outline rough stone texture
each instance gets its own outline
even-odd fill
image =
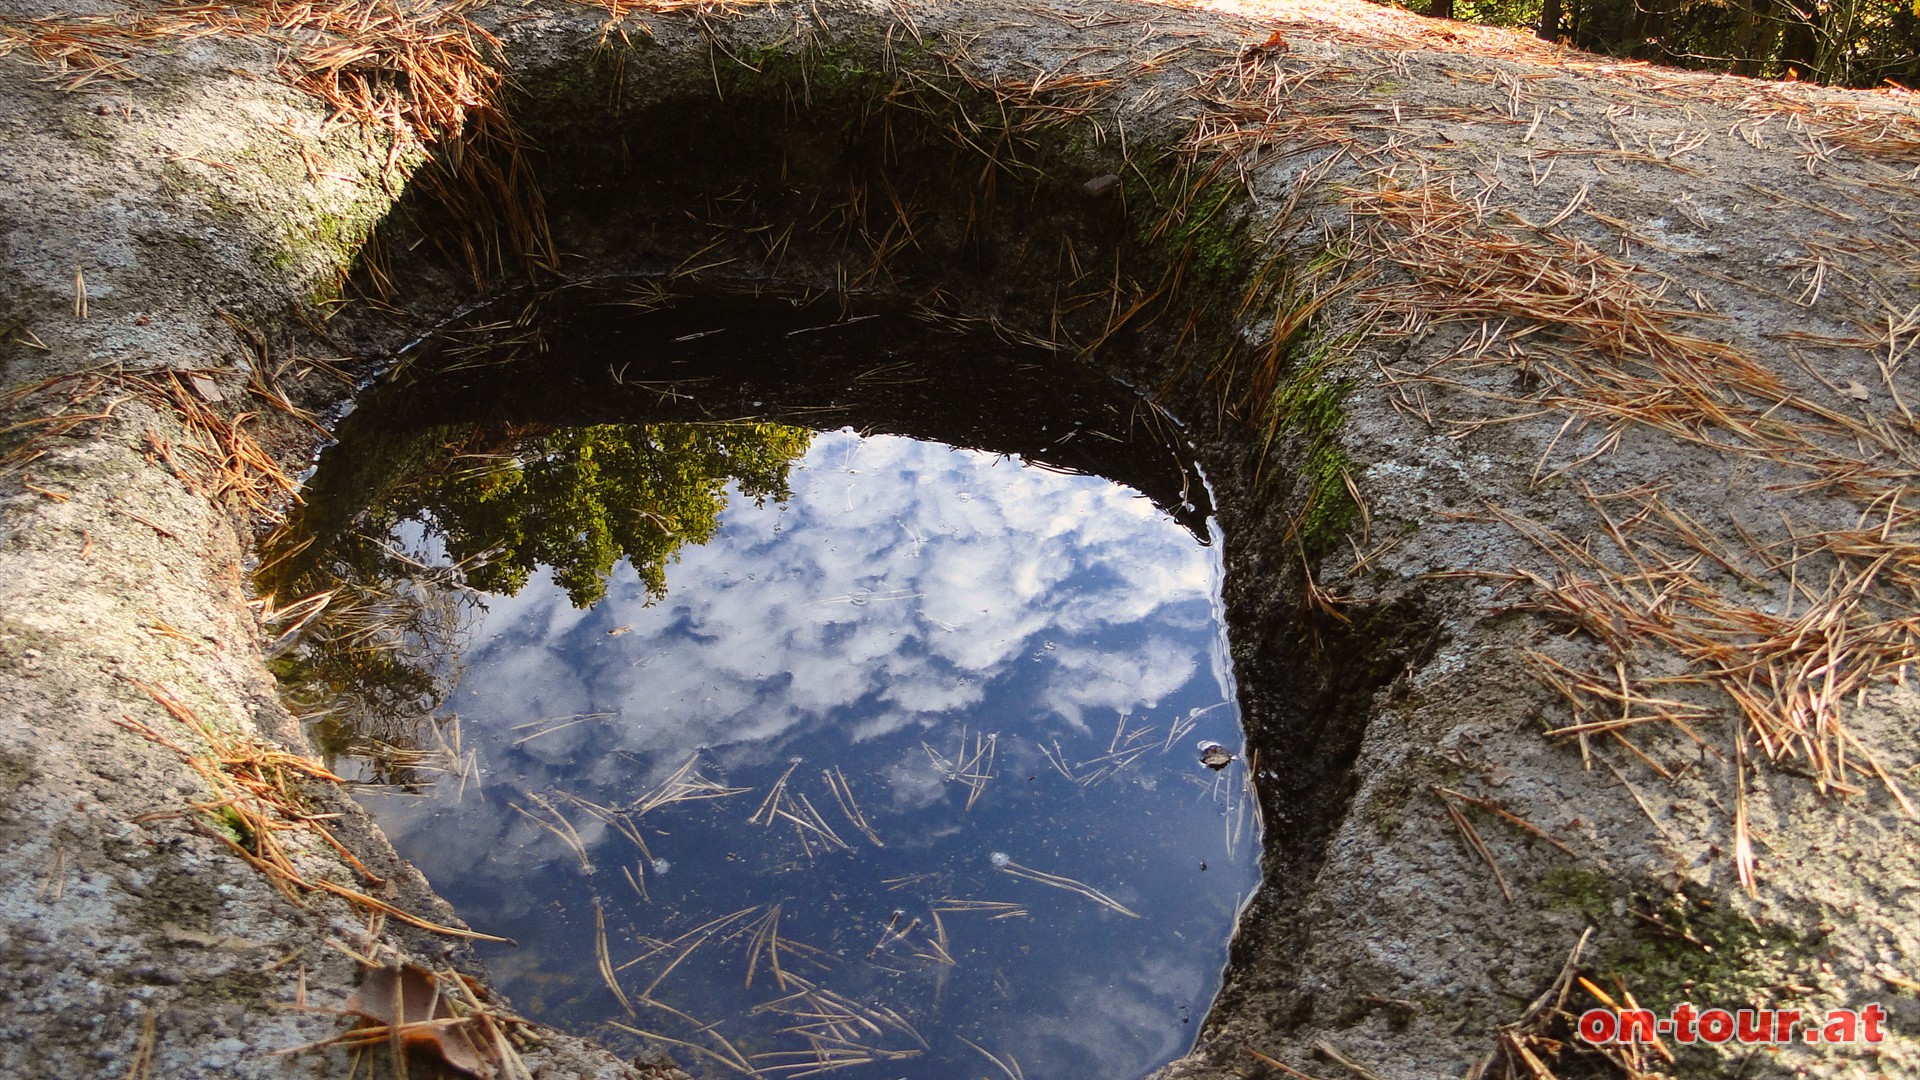
[[[1453,571],[1554,573],[1554,562],[1489,505],[1579,539],[1602,524],[1585,495],[1659,482],[1698,521],[1739,521],[1760,545],[1786,538],[1779,514],[1830,527],[1864,508],[1785,489],[1805,472],[1630,423],[1563,428],[1569,405],[1524,401],[1538,375],[1502,340],[1490,361],[1448,367],[1450,386],[1405,377],[1467,350],[1475,324],[1363,324],[1368,298],[1346,294],[1316,324],[1322,340],[1358,340],[1318,376],[1348,383],[1337,441],[1369,513],[1314,569],[1353,623],[1310,613],[1289,527],[1301,499],[1255,481],[1258,444],[1203,384],[1176,385],[1167,403],[1194,424],[1219,484],[1229,546],[1229,616],[1267,786],[1270,885],[1247,913],[1227,989],[1195,1052],[1169,1078],[1248,1076],[1251,1049],[1322,1077],[1341,1074],[1328,1050],[1392,1078],[1464,1075],[1555,976],[1584,928],[1596,927],[1585,970],[1659,1004],[1888,1005],[1893,1036],[1883,1047],[1685,1054],[1671,1070],[1686,1075],[1904,1076],[1920,1068],[1920,854],[1914,824],[1877,783],[1848,799],[1824,797],[1794,768],[1756,767],[1747,791],[1761,886],[1748,898],[1733,872],[1733,711],[1693,686],[1670,691],[1713,711],[1700,749],[1668,728],[1634,731],[1665,777],[1610,743],[1542,739],[1569,714],[1525,657],[1681,674],[1659,647],[1509,609],[1526,594]],[[177,416],[118,376],[192,367],[262,417],[248,429],[292,469],[312,438],[247,394],[256,345],[223,312],[263,334],[270,350],[325,349],[299,331],[413,164],[383,133],[340,122],[285,81],[287,43],[216,34],[133,56],[140,79],[63,89],[24,48],[0,57],[0,327],[6,389],[99,367],[117,378],[68,407],[85,377],[28,400],[5,423],[113,407],[0,478],[0,866],[0,1064],[10,1075],[127,1076],[151,1027],[151,1076],[345,1075],[344,1053],[273,1054],[335,1033],[356,966],[332,941],[368,950],[366,914],[320,896],[297,908],[185,812],[208,791],[177,756],[118,723],[182,730],[144,687],[161,688],[222,729],[303,746],[258,657],[263,634],[241,576],[255,525],[229,498],[209,498]],[[1343,3],[1208,8],[1056,0],[1017,8],[996,3],[779,5],[703,15],[649,13],[626,20],[635,105],[700,92],[717,41],[739,58],[823,41],[865,54],[899,45],[903,67],[955,64],[1009,83],[1131,59],[1123,84],[1082,121],[1106,138],[1171,143],[1208,107],[1189,96],[1200,76],[1283,33],[1274,68],[1291,78],[1262,155],[1242,159],[1257,221],[1291,208],[1274,250],[1303,264],[1366,227],[1347,192],[1378,184],[1387,165],[1443,182],[1496,221],[1507,211],[1665,276],[1692,333],[1730,342],[1803,398],[1885,425],[1904,414],[1900,332],[1883,379],[1870,349],[1823,351],[1802,367],[1781,329],[1844,338],[1902,318],[1914,278],[1890,253],[1913,252],[1915,146],[1849,147],[1817,107],[1914,122],[1912,101],[1609,66],[1517,37]],[[482,9],[556,134],[599,122],[566,77],[602,54],[603,11],[499,4]],[[1920,763],[1920,705],[1909,687],[1881,682],[1849,704],[1844,719],[1896,777]],[[371,361],[465,299],[459,277],[421,271],[398,316],[351,315],[340,325]],[[409,911],[449,919],[337,791],[312,794]],[[1443,811],[1435,784],[1491,800],[1556,837],[1571,857],[1486,814],[1473,819],[1515,896],[1509,903]],[[673,268],[684,253],[671,229],[597,249],[558,215],[581,272]],[[545,1076],[616,1076],[628,1067],[552,1033],[529,1061]],[[1716,950],[1681,949],[1646,921],[1680,912]],[[435,961],[466,956],[388,923],[386,944]],[[1365,151],[1337,151],[1300,120],[1320,117],[1361,133]],[[301,851],[302,873],[354,881],[326,850]],[[1798,603],[1778,573],[1758,578],[1754,603]],[[1044,333],[1034,309],[1009,299],[1000,313],[1015,328]],[[1119,361],[1139,378],[1164,377],[1178,357]],[[1283,438],[1281,465],[1303,464],[1308,445]],[[802,283],[827,265],[800,257],[786,273]],[[337,402],[341,390],[302,386],[300,401]],[[1590,452],[1594,459],[1557,479],[1544,474]],[[76,271],[90,310],[76,317]]]
[[[128,718],[191,745],[184,729],[141,686],[155,686],[219,729],[304,748],[260,660],[261,630],[241,579],[254,525],[163,462],[169,451],[189,474],[198,464],[178,421],[120,383],[69,407],[85,378],[59,386],[37,411],[112,411],[115,420],[28,447],[42,453],[8,475],[0,506],[0,790],[4,791],[0,936],[0,1070],[9,1075],[223,1077],[345,1075],[345,1053],[274,1054],[342,1031],[337,1011],[358,979],[358,966],[335,943],[368,952],[367,916],[323,895],[297,908],[208,831],[190,826],[188,805],[210,794],[176,754],[119,725]],[[214,36],[137,59],[141,78],[66,91],[22,55],[0,59],[1,190],[4,377],[9,391],[77,370],[129,376],[175,368],[204,369],[225,394],[245,394],[250,345],[220,313],[269,325],[330,284],[349,252],[315,240],[385,212],[386,136],[326,123],[326,109],[277,78],[272,48],[248,40]],[[337,791],[313,790],[314,809],[349,815],[338,831],[390,885],[392,901],[432,918],[450,916]],[[616,1078],[640,1073],[593,1047],[553,1035],[528,1061],[555,1074]],[[385,943],[426,961],[443,962],[446,939],[387,931]],[[302,872],[357,884],[337,855],[300,850]],[[327,166],[309,183],[299,141]],[[76,272],[84,282],[88,317],[75,317]],[[303,455],[310,437],[279,441]]]

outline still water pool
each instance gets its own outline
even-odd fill
[[[1217,988],[1236,914],[1258,878],[1259,838],[1219,607],[1219,551],[1132,489],[1102,478],[910,437],[756,421],[737,425],[651,423],[493,428],[425,439],[448,464],[387,487],[357,519],[360,552],[376,552],[387,596],[411,595],[410,612],[439,611],[440,669],[380,708],[329,721],[333,744],[354,746],[364,780],[363,800],[394,841],[474,928],[516,941],[481,948],[502,990],[523,1012],[635,1053],[669,1053],[698,1075],[1124,1080],[1143,1076],[1187,1049]],[[417,649],[432,635],[415,626],[397,641]],[[326,666],[308,646],[307,675]]]

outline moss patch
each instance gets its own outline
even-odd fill
[[[1708,900],[1675,895],[1646,915],[1662,924],[1645,923],[1635,930],[1631,944],[1605,956],[1642,998],[1669,1007],[1684,999],[1707,1002],[1776,1000],[1799,966],[1800,937],[1786,927],[1766,927]]]
[[[1551,868],[1536,883],[1546,907],[1551,910],[1583,913],[1597,922],[1611,918],[1615,900],[1626,892],[1615,880],[1598,871],[1580,867],[1562,865]]]
[[[1293,490],[1297,501],[1293,530],[1307,558],[1313,562],[1336,548],[1360,510],[1348,485],[1353,463],[1337,439],[1346,419],[1345,400],[1352,388],[1351,380],[1332,377],[1329,372],[1346,354],[1347,338],[1315,338],[1290,351],[1277,385],[1267,398],[1260,420],[1269,448],[1283,440],[1295,441]]]

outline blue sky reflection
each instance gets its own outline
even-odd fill
[[[1218,605],[1219,556],[1124,487],[931,442],[823,433],[792,473],[789,503],[734,499],[711,542],[682,550],[655,605],[631,573],[617,571],[602,602],[580,611],[541,573],[517,595],[488,597],[464,653],[464,673],[448,703],[481,767],[476,781],[371,800],[386,829],[474,926],[521,941],[488,955],[510,998],[552,1020],[641,1048],[648,1041],[596,1026],[608,1020],[704,1046],[685,1063],[723,1075],[734,1057],[776,1076],[780,1065],[916,1052],[914,1061],[852,1066],[844,1074],[957,1080],[993,1070],[969,1041],[1048,1079],[1140,1077],[1186,1048],[1215,989],[1237,906],[1257,879],[1258,840],[1240,761],[1217,774],[1197,763],[1203,740],[1241,748]],[[900,1018],[900,1027],[870,1017],[824,1037],[776,1004],[798,993],[831,993]],[[637,802],[677,775],[746,791],[633,812]],[[654,974],[681,945],[648,957],[648,949],[750,905],[754,911],[695,940],[698,947],[649,990]],[[635,1009],[629,1016],[595,970],[596,920],[605,920],[609,956]],[[791,970],[770,974],[763,922],[775,904]],[[591,871],[558,835],[569,828],[580,837]],[[884,847],[862,835],[846,797]],[[1075,882],[1118,907],[1044,878]]]

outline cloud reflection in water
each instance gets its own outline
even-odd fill
[[[1201,737],[1240,745],[1218,605],[1218,556],[1123,487],[937,444],[847,432],[822,434],[790,476],[795,497],[785,505],[734,499],[714,540],[682,551],[653,607],[639,581],[617,572],[603,602],[581,612],[543,575],[513,597],[488,597],[451,700],[484,773],[460,800],[446,783],[418,797],[379,797],[374,809],[396,841],[476,927],[520,938],[523,947],[492,959],[510,997],[580,1028],[602,1019],[669,1024],[662,1016],[626,1017],[592,970],[594,905],[606,911],[613,963],[632,957],[641,937],[664,939],[749,904],[783,904],[782,933],[834,954],[819,984],[891,1003],[931,1045],[909,1071],[924,1080],[974,1075],[984,1063],[958,1036],[1017,1059],[1031,1077],[1139,1077],[1186,1047],[1216,985],[1235,911],[1258,874],[1239,767],[1219,775],[1198,767],[1192,747]],[[569,793],[607,807],[632,801],[700,752],[704,774],[750,793],[655,811],[641,819],[650,857],[671,864],[667,874],[641,872],[650,900],[639,900],[616,868],[639,862],[631,844],[586,812],[564,813],[592,855],[593,875],[531,817],[528,793]],[[718,943],[658,989],[678,1007],[714,1021],[749,1054],[795,1046],[740,1012],[773,995],[764,975],[744,998],[738,944]],[[794,758],[793,784],[853,848],[805,854],[795,832],[743,824]],[[1018,863],[1086,882],[1144,917],[1132,920],[1071,893],[996,873],[986,854],[998,849]],[[955,965],[928,961],[932,906],[954,896],[1023,904],[1020,918],[947,913],[941,921]],[[969,811],[966,786],[942,771],[994,732],[992,776]],[[839,767],[886,847],[862,844],[819,773]],[[883,949],[899,910],[927,924]],[[1054,766],[1055,757],[1080,779],[1123,764],[1099,784],[1075,785]],[[1197,714],[1193,729],[1170,738],[1169,725]]]

